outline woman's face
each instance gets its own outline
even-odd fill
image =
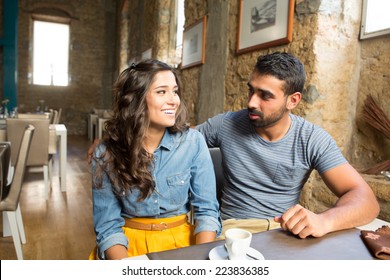
[[[160,129],[164,129],[167,127],[172,127],[175,123],[177,110],[180,104],[180,98],[178,94],[178,86],[174,74],[170,71],[160,71],[155,75],[154,80],[149,89],[146,95],[146,101],[149,112],[150,124],[150,128]]]

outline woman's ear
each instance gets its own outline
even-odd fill
[[[286,107],[288,110],[292,110],[293,109],[300,103],[302,96],[303,95],[299,92],[296,92],[288,96],[287,101]]]

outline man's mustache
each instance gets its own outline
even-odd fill
[[[262,117],[265,115],[260,111],[259,111],[252,109],[248,109],[248,112],[251,114],[256,115],[260,117]]]

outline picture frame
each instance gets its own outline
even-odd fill
[[[152,57],[152,48],[150,48],[146,50],[142,53],[141,59],[143,60],[147,59],[151,59]]]
[[[263,49],[289,43],[292,41],[292,36],[295,0],[240,0],[237,47],[236,54],[241,54],[256,50]]]
[[[203,64],[205,63],[205,56],[206,34],[206,24],[207,20],[205,15],[199,20],[195,22],[195,23],[185,29],[183,35],[182,56],[181,69],[184,69]]]

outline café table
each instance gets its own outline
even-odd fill
[[[390,223],[377,219],[370,224],[364,227],[338,231],[330,233],[320,238],[309,237],[304,239],[299,238],[288,232],[281,229],[276,229],[264,232],[253,234],[252,238],[251,247],[258,251],[263,255],[265,260],[371,260],[375,259],[371,254],[361,239],[360,234],[360,229],[370,229],[374,230],[382,225],[390,225]],[[217,241],[183,248],[148,254],[126,259],[127,260],[147,259],[152,260],[208,260],[210,251],[215,248],[224,244],[224,240]]]

